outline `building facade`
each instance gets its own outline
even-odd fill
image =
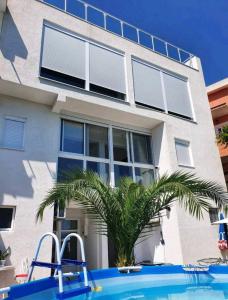
[[[228,78],[226,78],[207,87],[207,90],[210,107],[216,134],[218,134],[223,126],[228,125]],[[226,184],[228,184],[228,148],[224,145],[218,144],[219,151],[222,163]]]
[[[65,171],[77,167],[97,171],[106,182],[115,187],[122,176],[131,176],[135,181],[148,184],[157,176],[179,169],[196,173],[200,177],[225,184],[215,138],[200,60],[191,54],[159,39],[80,1],[26,0],[8,0],[1,27],[0,46],[0,181],[0,247],[11,247],[12,254],[6,263],[15,267],[14,273],[22,272],[26,262],[31,260],[39,237],[47,231],[55,231],[61,240],[68,232],[79,232],[84,238],[90,268],[103,268],[112,265],[112,251],[106,238],[96,234],[93,224],[78,207],[72,204],[63,212],[52,209],[46,210],[43,223],[36,223],[35,216],[39,205],[56,180],[61,179]],[[174,205],[160,221],[151,238],[134,248],[137,262],[144,260],[172,263],[192,263],[202,257],[216,257],[220,255],[217,246],[217,228],[212,227],[207,213],[201,222],[190,216],[178,205]],[[52,249],[50,241],[41,254],[41,259],[50,261]],[[68,257],[76,256],[76,246],[73,241],[68,248]],[[47,271],[40,271],[35,278],[45,275]]]

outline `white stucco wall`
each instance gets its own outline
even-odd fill
[[[48,107],[17,99],[13,99],[6,96],[0,96],[0,140],[2,136],[4,116],[10,116],[26,118],[25,135],[25,151],[12,150],[0,148],[0,205],[16,206],[16,212],[14,226],[12,231],[0,231],[0,247],[11,247],[13,253],[7,262],[15,267],[16,274],[22,272],[22,261],[28,258],[30,262],[33,256],[38,239],[42,234],[48,231],[52,231],[53,213],[52,209],[46,210],[43,223],[36,223],[35,217],[39,204],[44,198],[47,192],[52,185],[55,179],[57,154],[59,141],[59,127],[58,116],[50,112]],[[51,243],[46,243],[41,253],[41,258],[50,262],[51,254]],[[40,275],[47,274],[47,270],[38,272]]]

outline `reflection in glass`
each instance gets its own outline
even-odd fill
[[[126,131],[118,129],[113,129],[113,149],[114,161],[128,162],[128,158],[127,143],[127,135],[128,133]]]
[[[144,168],[140,168],[136,167],[135,170],[135,176],[136,182],[141,184],[145,186],[147,186],[151,184],[154,180],[154,173],[152,169]]]
[[[87,170],[90,170],[95,172],[102,178],[104,182],[108,184],[109,182],[109,164],[105,163],[97,162],[87,161]]]
[[[118,186],[120,182],[121,178],[126,177],[131,177],[132,179],[132,167],[128,166],[118,165],[114,165],[115,184],[115,186]]]
[[[57,181],[64,181],[70,178],[70,173],[74,171],[76,171],[80,169],[82,170],[83,168],[83,161],[81,160],[71,159],[59,157],[58,160],[58,168]]]
[[[82,154],[83,154],[84,150],[84,124],[80,123],[69,121],[64,120],[62,124],[62,129],[63,143],[61,149],[62,151],[75,153]]]
[[[152,162],[151,141],[149,136],[144,135],[140,134],[133,133],[133,138],[134,156],[134,160],[135,162],[144,163],[152,163]]]
[[[103,158],[107,158],[109,157],[108,144],[108,128],[94,125],[86,125],[86,152],[88,156]]]

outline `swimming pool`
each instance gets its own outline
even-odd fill
[[[91,299],[102,300],[106,299],[115,300],[136,300],[134,299],[165,300],[221,300],[228,299],[228,266],[210,266],[208,271],[185,271],[182,266],[155,266],[153,267],[143,267],[140,272],[125,274],[120,273],[116,268],[105,270],[100,270],[89,272],[90,286],[103,287],[97,291],[93,291],[87,294],[72,297],[67,299],[74,300],[80,300]],[[55,300],[58,292],[57,284],[57,280],[52,277],[35,281],[25,284],[12,287],[9,295],[8,300],[18,299],[25,300]],[[83,285],[83,274],[77,280],[71,281],[65,281],[64,290],[70,290]]]

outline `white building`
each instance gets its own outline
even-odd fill
[[[47,210],[42,223],[36,224],[35,215],[40,203],[54,183],[64,170],[75,167],[88,168],[95,170],[114,186],[122,175],[132,176],[134,180],[147,183],[153,180],[154,176],[179,169],[197,173],[198,176],[224,184],[224,178],[215,138],[200,60],[191,54],[131,26],[80,1],[26,0],[8,0],[6,10],[4,6],[5,0],[0,0],[3,19],[0,38],[0,239],[0,247],[11,247],[12,253],[6,264],[15,266],[15,273],[23,272],[22,263],[33,258],[35,247],[39,237],[45,232],[55,230],[61,238],[68,232],[78,231],[84,238],[90,268],[108,267],[112,262],[112,250],[108,251],[108,243],[106,238],[96,235],[92,225],[77,207],[67,208],[64,221],[56,221],[53,209]],[[201,222],[191,217],[177,204],[160,221],[160,225],[151,238],[135,250],[137,261],[147,260],[178,264],[195,262],[199,258],[220,256],[217,246],[217,228],[212,226],[208,214]],[[51,260],[51,242],[42,253],[42,260]],[[69,248],[71,258],[75,253],[73,241]],[[6,278],[9,271],[1,271],[0,276]],[[60,7],[50,6],[53,2]],[[37,277],[45,273],[40,271]]]

